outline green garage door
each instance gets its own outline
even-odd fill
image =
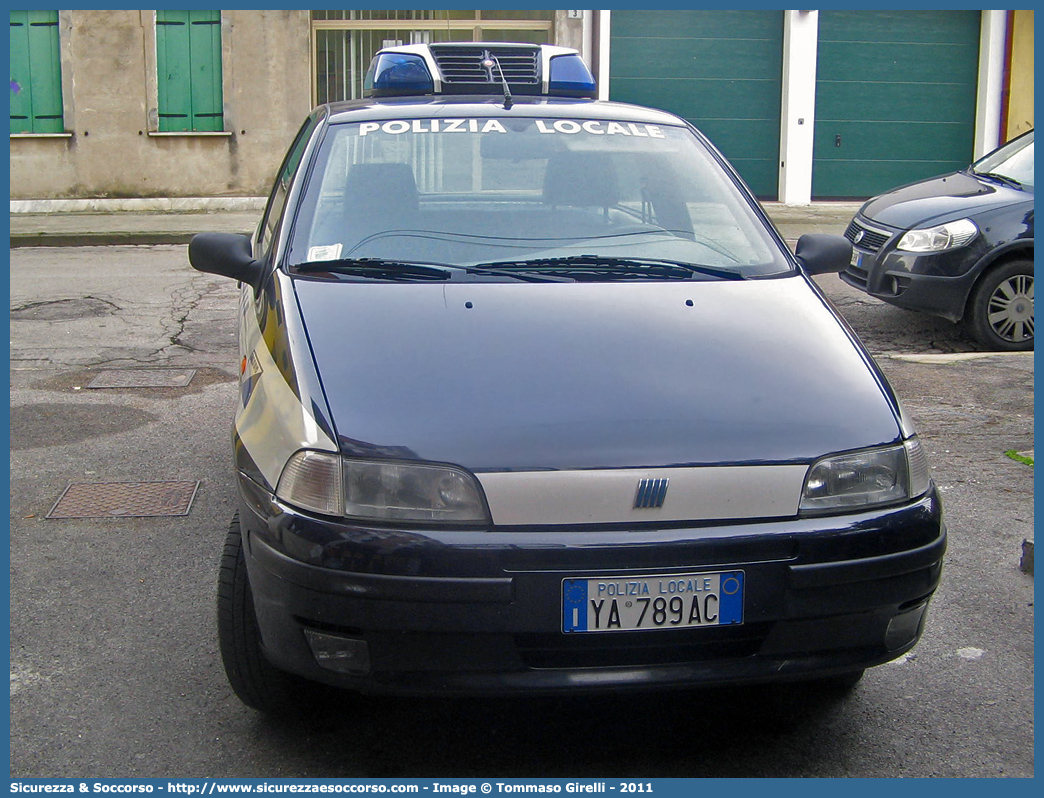
[[[778,174],[782,62],[783,15],[781,11],[637,10],[612,10],[611,23],[610,62],[610,95],[613,100],[657,107],[686,118],[709,137],[738,170],[754,192],[761,198],[775,198],[778,193]]]
[[[897,186],[966,166],[972,160],[980,25],[979,11],[866,11],[826,10],[819,13],[819,31],[813,183],[814,199],[869,197]]]

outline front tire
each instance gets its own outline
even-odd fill
[[[218,634],[221,657],[228,680],[237,697],[248,706],[264,713],[280,716],[300,716],[318,708],[321,686],[275,668],[264,657],[246,565],[239,517],[237,512],[230,524],[221,561],[217,597]]]
[[[991,350],[1010,351],[1026,351],[1034,349],[1034,300],[1033,296],[1034,268],[1032,260],[1019,260],[1006,261],[986,273],[972,292],[966,317],[967,328],[973,337]]]

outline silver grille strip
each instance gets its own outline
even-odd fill
[[[543,525],[666,522],[792,517],[797,514],[807,468],[803,465],[771,465],[602,470],[481,473],[477,475],[485,493],[495,525]]]

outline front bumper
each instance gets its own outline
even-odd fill
[[[688,528],[461,531],[371,529],[309,517],[272,502],[246,480],[240,509],[250,581],[265,654],[275,666],[317,681],[366,692],[465,694],[703,685],[825,676],[880,664],[908,651],[920,636],[928,601],[938,584],[946,542],[940,503],[934,491],[910,506],[848,516]],[[744,624],[738,626],[572,635],[561,632],[563,578],[712,571],[741,568],[745,574]]]
[[[854,243],[852,261],[839,275],[842,280],[876,298],[902,308],[928,313],[957,323],[963,318],[968,298],[980,272],[977,266],[988,251],[980,238],[965,246],[933,253],[912,253],[894,249],[904,230],[888,230],[876,223],[857,219],[858,224],[887,236],[885,243],[878,249],[870,250]]]

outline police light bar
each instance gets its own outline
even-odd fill
[[[477,42],[411,45],[383,48],[372,59],[364,81],[364,95],[374,97],[443,94],[499,94],[503,91],[519,95],[595,98],[597,94],[595,80],[589,68],[575,49],[555,46],[512,43]]]

